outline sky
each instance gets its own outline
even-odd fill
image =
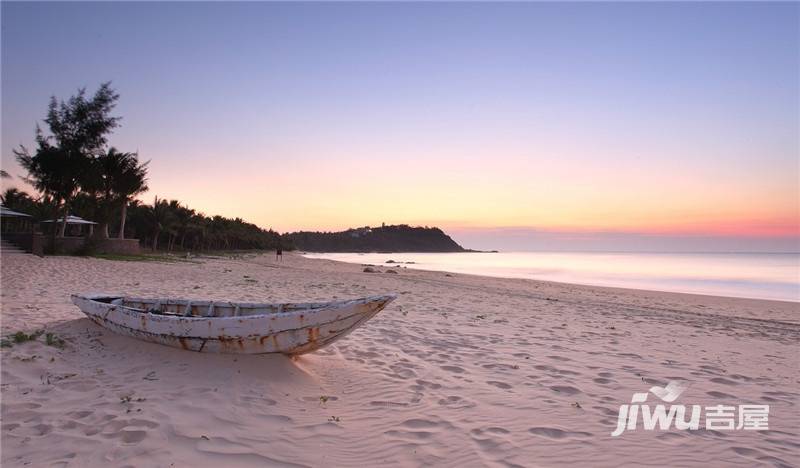
[[[68,98],[84,85],[91,91],[109,79],[122,96],[115,111],[124,118],[109,142],[122,151],[135,151],[150,163],[149,190],[141,199],[174,198],[210,215],[237,216],[278,231],[333,230],[385,223],[439,226],[467,247],[488,249],[691,250],[800,251],[800,5],[794,3],[64,3],[2,3],[2,167],[13,175],[23,175],[11,152],[19,144],[32,146],[35,125],[44,118],[49,97]],[[2,186],[24,186],[16,178]]]

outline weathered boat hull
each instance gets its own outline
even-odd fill
[[[120,296],[98,295],[72,295],[72,301],[95,323],[117,333],[150,342],[198,352],[248,354],[277,353],[296,355],[312,352],[345,336],[381,311],[390,302],[396,298],[392,295],[378,296],[321,304],[244,304],[240,306],[258,309],[273,309],[277,311],[251,315],[239,315],[239,304],[202,302],[200,306],[209,310],[234,307],[237,315],[205,317],[201,316],[155,313],[146,309],[123,306],[118,302],[133,303],[148,303],[141,299],[124,299]],[[164,309],[169,309],[168,305],[188,303],[184,308],[194,314],[198,306],[190,301],[165,301]]]

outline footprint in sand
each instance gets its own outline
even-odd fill
[[[78,427],[78,423],[74,420],[70,420],[62,424],[59,428],[60,429],[65,430],[69,430],[74,429]]]
[[[450,431],[455,427],[447,421],[417,418],[413,418],[407,420],[400,424],[400,429],[389,430],[384,432],[385,435],[407,441],[417,441],[429,439],[437,433],[444,431]]]
[[[257,405],[266,406],[273,406],[277,404],[277,401],[265,397],[259,396],[245,396],[241,397],[242,401],[243,401]]]
[[[582,392],[578,389],[574,387],[570,386],[551,386],[550,389],[556,392],[561,393],[567,395],[574,395]]]
[[[559,361],[571,361],[571,359],[563,356],[553,355],[549,355],[551,356],[546,356],[547,358]]]
[[[46,424],[41,424],[41,423],[30,427],[27,435],[36,436],[43,436],[49,434],[53,429],[52,425]]]
[[[732,447],[731,450],[740,455],[745,456],[752,457],[756,457],[762,455],[762,452],[759,451],[755,449],[753,449],[742,447]]]
[[[476,404],[459,396],[452,395],[445,398],[439,399],[437,403],[441,406],[456,409],[461,409],[470,408],[476,406]]]
[[[402,440],[415,442],[417,441],[429,439],[433,434],[433,433],[425,431],[408,431],[390,430],[384,432],[384,435]]]
[[[684,434],[677,432],[665,432],[656,436],[656,438],[662,441],[669,442],[677,443],[684,442],[686,437]]]
[[[496,381],[487,381],[486,383],[501,389],[511,389],[512,387],[511,385],[504,382]]]
[[[530,428],[528,432],[534,435],[551,439],[578,438],[583,438],[592,437],[591,433],[584,432],[566,431],[561,429],[548,427],[533,427],[535,428]]]
[[[119,433],[123,442],[127,444],[136,444],[144,440],[147,435],[145,431],[137,430],[130,431],[124,430]]]
[[[427,430],[433,430],[443,428],[448,429],[452,428],[452,424],[443,421],[439,422],[427,419],[413,418],[405,421],[401,424],[403,427],[416,430],[422,429]]]
[[[75,419],[82,419],[94,413],[92,412],[94,411],[74,411],[76,412],[67,413],[67,416],[73,417]]]
[[[436,383],[427,381],[425,380],[419,379],[415,381],[417,385],[411,387],[412,389],[419,390],[427,388],[430,389],[437,390],[441,388],[441,384]]]
[[[147,428],[152,429],[159,427],[159,425],[157,422],[141,419],[136,419],[126,420],[122,419],[120,420],[116,420],[111,422],[106,425],[106,428],[110,428],[112,431],[117,432],[123,429],[130,427],[143,427]]]
[[[730,380],[720,377],[710,378],[709,380],[714,383],[725,385],[739,385],[739,383],[734,381]]]
[[[484,429],[476,429],[470,430],[471,434],[478,435],[482,435],[484,432],[497,435],[505,435],[510,433],[510,431],[501,427],[488,427]]]

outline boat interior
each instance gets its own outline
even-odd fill
[[[199,301],[175,299],[166,300],[119,297],[92,298],[98,302],[107,303],[146,313],[175,316],[192,317],[229,317],[262,315],[303,310],[316,310],[338,304],[336,303],[289,303],[279,304],[257,303],[238,303],[222,301]]]

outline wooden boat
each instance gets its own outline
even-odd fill
[[[72,301],[94,322],[115,332],[147,341],[198,352],[252,354],[267,353],[281,353],[289,355],[299,355],[319,349],[345,336],[374,316],[395,299],[394,295],[375,296],[349,300],[321,303],[297,303],[277,304],[131,298],[104,294],[72,295]]]

